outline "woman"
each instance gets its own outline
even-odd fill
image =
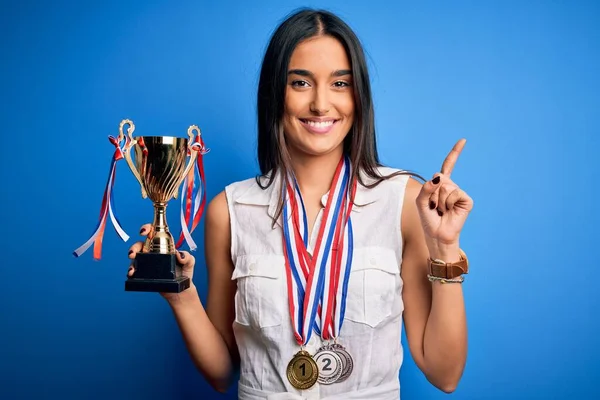
[[[209,283],[206,309],[201,303],[195,286],[177,295],[163,293],[175,315],[196,366],[216,390],[226,392],[239,368],[238,396],[243,399],[317,398],[322,399],[390,399],[399,397],[399,371],[402,363],[401,328],[403,318],[412,357],[431,383],[447,393],[455,390],[465,365],[467,341],[466,322],[461,281],[468,265],[459,245],[459,235],[473,202],[449,177],[465,140],[459,141],[433,178],[421,185],[406,172],[379,166],[376,148],[373,109],[368,72],[360,43],[348,26],[330,12],[303,10],[289,17],[275,32],[264,57],[258,91],[258,156],[262,174],[257,178],[233,183],[211,201],[206,213],[206,259]],[[177,255],[186,275],[192,276],[196,259],[186,251]],[[142,248],[140,242],[131,248],[130,259]],[[141,234],[148,234],[149,225],[145,224]]]

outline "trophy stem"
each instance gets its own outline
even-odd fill
[[[191,279],[183,274],[181,267],[177,262],[175,243],[167,225],[166,214],[167,202],[154,202],[154,211],[153,231],[147,238],[142,252],[137,253],[133,264],[135,273],[125,281],[125,291],[180,293],[190,287]]]
[[[144,247],[144,252],[166,254],[175,254],[175,246],[174,239],[168,228],[166,215],[167,203],[159,202],[153,203],[154,207],[153,233],[147,237]]]

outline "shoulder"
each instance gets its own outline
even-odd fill
[[[416,203],[416,200],[422,188],[423,184],[412,177],[409,177],[404,195],[404,202],[402,212],[402,228],[403,236],[410,238],[415,235],[415,229],[420,229],[421,225],[420,219]]]
[[[374,173],[375,171],[376,176],[370,176],[364,171],[361,172],[361,179],[368,191],[387,191],[392,190],[396,193],[403,195],[406,190],[408,190],[408,184],[413,185],[416,181],[410,177],[414,174],[411,171],[402,169],[385,166],[380,166],[375,168]]]
[[[414,176],[414,173],[408,170],[389,167],[378,167],[378,173],[384,177],[390,177],[381,182],[386,185],[394,187],[398,193],[402,196],[402,203],[403,215],[414,215],[416,212],[416,199],[421,189],[422,185]]]
[[[401,185],[404,190],[406,195],[411,196],[415,195],[415,190],[418,195],[418,193],[422,184],[414,178],[415,174],[409,170],[385,166],[379,166],[376,170],[380,176],[387,177],[383,182],[388,182],[394,186]]]
[[[208,203],[206,216],[207,222],[217,226],[224,226],[229,223],[230,215],[229,215],[235,204],[262,204],[268,200],[268,192],[269,188],[265,189],[269,182],[268,177],[260,176],[257,182],[257,177],[248,178],[230,183]]]
[[[226,192],[224,189],[214,197],[208,204],[206,211],[206,230],[215,231],[228,229],[230,220]]]
[[[256,182],[254,178],[248,178],[243,180],[232,182],[225,186],[225,188],[209,201],[206,212],[206,220],[207,224],[214,228],[229,226],[229,203],[233,202],[249,190]]]
[[[270,174],[249,178],[231,183],[225,187],[225,194],[230,205],[231,206],[236,203],[261,204],[268,200],[269,194],[275,182],[270,182]]]
[[[383,177],[387,177],[378,185],[389,190],[393,190],[397,195],[401,196],[401,223],[402,233],[404,237],[410,237],[414,235],[414,230],[420,227],[420,221],[418,211],[416,205],[416,199],[420,192],[423,185],[420,181],[415,178],[415,174],[409,170],[384,166],[377,167],[378,174]],[[373,178],[369,178],[371,181]]]
[[[422,183],[417,180],[413,177],[409,177],[407,180],[405,197],[410,200],[414,202],[420,191],[423,185]]]
[[[260,188],[257,182],[255,177],[254,177],[232,182],[228,184],[225,188],[224,193],[230,200],[234,200],[242,196],[252,189]]]

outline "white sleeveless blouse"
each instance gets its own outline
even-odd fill
[[[308,390],[297,390],[288,381],[286,371],[289,362],[300,349],[294,338],[289,312],[284,259],[282,248],[282,228],[280,219],[273,227],[272,219],[277,209],[280,181],[276,178],[269,188],[262,190],[253,178],[233,183],[225,188],[231,223],[231,255],[235,267],[231,279],[236,281],[234,332],[241,359],[241,372],[238,384],[238,397],[244,400],[320,399],[325,400],[358,399],[381,400],[400,399],[399,373],[403,358],[401,336],[403,308],[401,270],[402,254],[401,215],[408,175],[399,175],[371,189],[358,185],[355,204],[351,215],[354,235],[354,254],[349,280],[345,318],[338,340],[353,357],[354,371],[345,381],[328,385],[316,384]],[[322,344],[320,337],[314,332],[305,350],[313,355]],[[318,215],[310,242],[313,247],[323,211]],[[385,175],[398,170],[380,167],[380,172]],[[327,194],[321,202],[326,205]]]

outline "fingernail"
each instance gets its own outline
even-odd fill
[[[143,234],[145,232],[145,228],[143,228],[140,230],[140,234]]]
[[[437,212],[440,217],[443,216],[443,212],[442,212],[439,210],[437,210]]]
[[[430,201],[429,207],[433,210],[434,209],[436,205],[434,201]]]
[[[179,252],[180,256],[182,259],[185,258],[185,254],[181,252]]]
[[[133,250],[130,250],[128,254],[129,255],[131,255],[133,252]]]
[[[438,184],[440,181],[440,176],[436,176],[432,181],[433,184]]]

